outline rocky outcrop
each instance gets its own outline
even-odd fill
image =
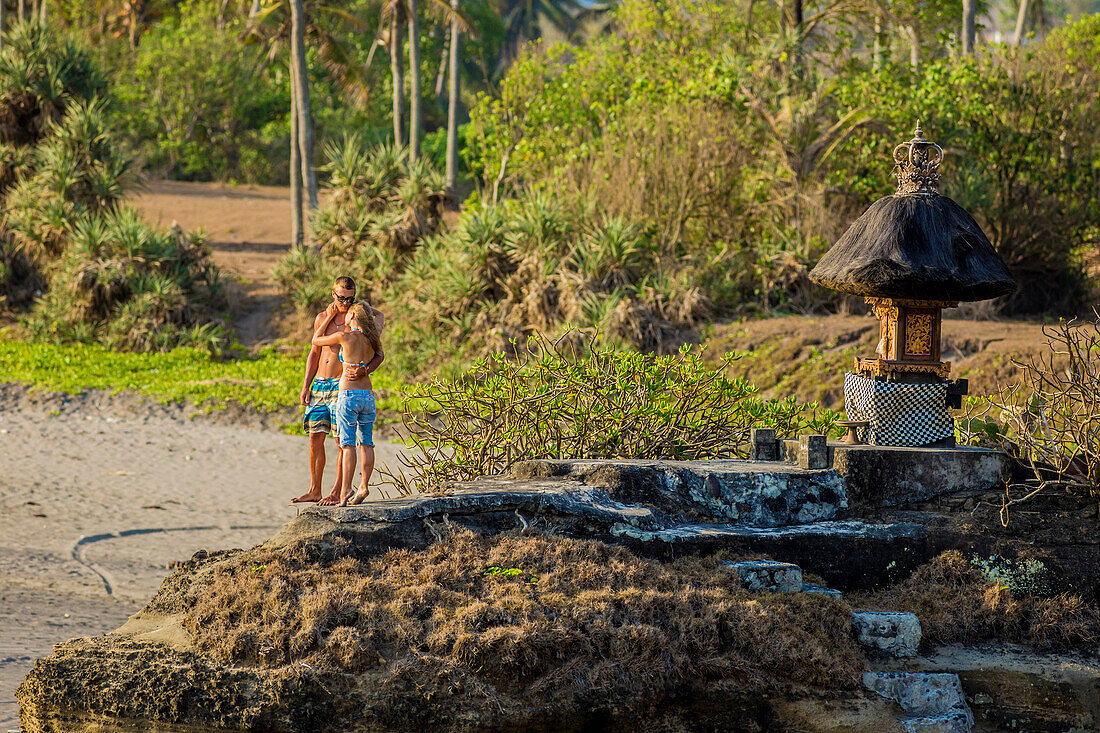
[[[868,689],[824,690],[791,685],[766,691],[699,678],[638,709],[609,704],[598,696],[558,714],[539,716],[520,698],[501,708],[495,697],[480,695],[477,676],[440,675],[437,687],[419,680],[381,688],[381,675],[396,679],[402,674],[392,663],[354,674],[317,671],[303,662],[270,668],[219,663],[193,649],[180,619],[207,593],[219,571],[240,557],[240,551],[197,554],[166,579],[158,593],[133,621],[114,634],[57,645],[52,656],[39,661],[18,692],[26,733],[101,731],[458,731],[523,729],[532,731],[627,730],[743,731],[962,730],[970,711],[954,704],[933,715],[920,711],[919,697],[948,699],[931,687],[918,694],[922,677],[903,678],[920,684],[900,689],[897,675],[957,672],[983,730],[996,730],[1005,721],[1027,721],[1017,729],[1052,731],[1097,729],[1100,667],[1083,665],[1072,680],[1036,676],[1021,667],[919,656],[920,624],[911,614],[854,613],[848,642],[857,637],[868,645],[867,665],[896,676],[871,678]],[[364,561],[394,549],[424,551],[455,527],[486,536],[523,530],[602,541],[660,561],[720,551],[749,558],[766,555],[779,563],[753,561],[733,567],[728,580],[762,593],[807,594],[795,602],[832,604],[848,617],[839,592],[871,588],[899,580],[942,549],[962,543],[958,535],[939,528],[924,514],[898,511],[873,517],[850,505],[851,477],[834,470],[806,470],[778,462],[531,461],[518,464],[506,475],[453,484],[444,495],[399,498],[346,508],[308,507],[257,550],[294,555],[295,563],[332,563],[338,553]],[[830,587],[801,580],[803,571],[822,577]],[[1044,692],[1043,704],[1027,700],[1032,689]]]

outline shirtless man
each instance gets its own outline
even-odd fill
[[[334,504],[340,501],[342,458],[338,445],[336,480],[334,487],[328,496],[322,498],[322,482],[326,461],[325,438],[330,432],[335,440],[337,426],[334,412],[343,365],[339,360],[340,347],[325,347],[313,346],[307,356],[304,380],[299,400],[306,409],[302,424],[309,437],[310,486],[307,493],[293,499],[294,503],[318,501],[323,504]],[[336,310],[336,314],[326,331],[326,335],[349,330],[344,322],[347,310],[356,301],[356,286],[351,277],[342,276],[335,279],[332,292],[334,302],[328,307]],[[349,379],[361,379],[364,373],[367,377],[366,389],[372,389],[369,376],[383,361],[384,355],[380,350],[364,367],[353,365],[347,367]],[[372,309],[380,333],[384,325],[384,315],[376,309]],[[314,322],[314,330],[325,320],[327,310],[317,315]]]

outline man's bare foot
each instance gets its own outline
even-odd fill
[[[318,505],[323,506],[344,506],[339,487],[335,487],[328,495],[318,501]]]
[[[290,503],[318,502],[322,498],[320,490],[314,490],[312,489],[301,496],[292,499]]]
[[[369,497],[369,488],[362,488],[362,487],[354,492],[347,502],[347,505],[358,505],[364,502]]]

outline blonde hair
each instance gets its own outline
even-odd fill
[[[356,324],[376,352],[381,351],[380,337],[370,304],[365,300],[360,300],[349,307],[346,318],[353,318]]]

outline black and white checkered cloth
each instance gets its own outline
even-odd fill
[[[947,384],[910,384],[878,381],[855,373],[846,373],[844,381],[845,409],[849,420],[868,420],[871,426],[861,432],[860,438],[869,445],[892,446],[924,446],[952,436],[954,432],[954,422],[947,408]]]

